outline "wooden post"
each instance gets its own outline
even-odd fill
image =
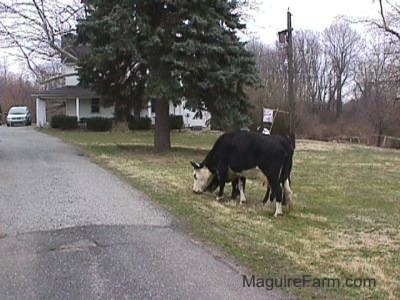
[[[80,120],[80,98],[78,97],[76,97],[76,113],[77,121],[79,124]]]
[[[273,114],[273,117],[270,129],[270,133],[272,133],[272,129],[275,121],[275,119],[277,116],[279,109],[279,107],[277,107],[275,111],[275,117]]]
[[[287,20],[288,42],[287,52],[288,60],[288,93],[289,115],[289,134],[295,147],[295,111],[294,88],[294,77],[293,54],[292,31],[291,14],[288,9],[287,16]]]

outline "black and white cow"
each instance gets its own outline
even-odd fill
[[[244,193],[245,187],[246,179],[247,178],[243,177],[236,176],[232,178],[228,178],[228,181],[225,183],[231,183],[232,187],[231,197],[232,199],[236,199],[236,197],[240,195],[239,184],[239,179],[241,182],[241,187]],[[210,192],[214,192],[219,186],[219,181],[217,176],[213,176],[212,180],[206,189],[206,191]],[[195,169],[197,166],[197,164],[193,163],[192,162],[192,165]]]
[[[236,199],[237,196],[240,195],[239,186],[239,180],[241,180],[241,186],[243,195],[245,191],[245,188],[246,178],[237,176],[235,177],[231,178],[226,182],[231,182],[232,186],[232,190],[231,197],[232,199]],[[219,185],[219,181],[217,176],[213,176],[213,178],[211,182],[207,188],[206,187],[206,191],[210,192],[214,192]],[[269,185],[270,184],[268,184],[267,191],[265,195],[263,200],[263,204],[266,204],[270,199],[270,202],[273,202],[275,197],[273,193],[271,193],[271,189]],[[286,137],[284,136],[276,135],[276,138],[281,139],[283,143],[287,143],[288,141]],[[282,203],[284,205],[289,205],[289,209],[291,209],[293,203],[286,203],[286,197],[284,197]],[[192,164],[195,169],[197,166],[196,164]],[[289,182],[289,187],[290,185],[290,177],[288,178]],[[263,185],[267,184],[264,180]],[[242,198],[241,203],[243,203],[244,202]]]
[[[292,194],[289,183],[289,176],[292,168],[293,148],[289,139],[285,137],[277,136],[266,136],[254,132],[240,131],[222,134],[218,139],[211,150],[201,164],[191,162],[194,169],[194,177],[193,192],[197,193],[201,193],[205,191],[216,176],[219,183],[218,201],[223,197],[225,183],[234,180],[238,177],[251,178],[261,178],[261,180],[269,185],[276,199],[276,207],[275,216],[282,214],[282,202],[283,198],[281,184],[283,186],[288,203],[291,203]],[[238,180],[238,184],[241,202],[246,201],[243,189],[242,180]]]

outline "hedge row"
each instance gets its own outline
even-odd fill
[[[65,130],[68,129],[74,129],[78,127],[77,117],[72,116],[60,115],[56,115],[52,117],[51,122],[50,124],[52,128],[57,128]]]
[[[63,130],[74,129],[78,127],[77,117],[73,116],[60,115],[56,115],[52,117],[50,124],[52,128],[58,128]],[[81,121],[86,123],[86,128],[93,131],[109,131],[112,127],[112,119],[101,117],[95,117],[91,118],[83,119]]]
[[[54,115],[51,120],[51,127],[65,130],[68,129],[74,129],[78,127],[77,118],[72,116],[58,115]],[[111,130],[112,126],[112,119],[101,117],[93,117],[85,119],[86,123],[86,129],[94,131],[107,131]],[[136,119],[132,117],[128,122],[128,126],[130,130],[147,130],[151,128],[151,119],[147,117]],[[182,129],[184,124],[182,116],[173,116],[169,116],[170,129]]]
[[[172,115],[169,117],[170,129],[177,129],[181,130],[182,129],[184,124],[183,121],[183,117],[181,116],[174,116]]]
[[[103,117],[91,117],[93,118],[88,118],[86,121],[86,127],[88,130],[95,131],[107,131],[111,130],[112,126],[112,119],[107,118]]]
[[[131,117],[128,122],[128,128],[131,130],[145,130],[150,129],[151,125],[151,119],[147,117],[136,119],[133,117]]]
[[[128,126],[130,130],[146,130],[151,128],[151,119],[147,117],[142,117],[138,119],[136,119],[132,117],[128,122]],[[169,118],[170,129],[182,129],[184,124],[183,121],[183,117],[181,116],[174,116],[170,115]]]

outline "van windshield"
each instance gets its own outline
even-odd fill
[[[27,109],[23,107],[14,107],[9,110],[9,114],[25,114],[27,113]]]

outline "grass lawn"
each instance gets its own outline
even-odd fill
[[[81,131],[71,131],[41,130],[78,146],[96,161],[123,177],[134,186],[144,191],[153,199],[188,225],[195,235],[212,244],[222,248],[261,277],[300,277],[309,273],[313,278],[332,277],[341,279],[342,284],[346,278],[376,278],[376,288],[289,288],[289,292],[302,298],[319,298],[336,299],[351,298],[400,299],[400,151],[379,149],[362,146],[306,141],[298,141],[294,159],[294,167],[292,175],[292,187],[296,199],[294,211],[279,218],[273,218],[274,206],[263,207],[261,201],[266,191],[258,182],[249,180],[247,186],[248,205],[243,209],[234,201],[222,203],[215,202],[215,194],[197,195],[192,193],[192,169],[188,161],[201,161],[220,133],[206,132],[173,132],[171,136],[173,148],[168,154],[156,155],[152,153],[153,134],[149,131],[141,132],[126,132],[96,133]],[[230,194],[230,185],[224,191],[227,198]],[[241,283],[242,278],[231,278]]]

